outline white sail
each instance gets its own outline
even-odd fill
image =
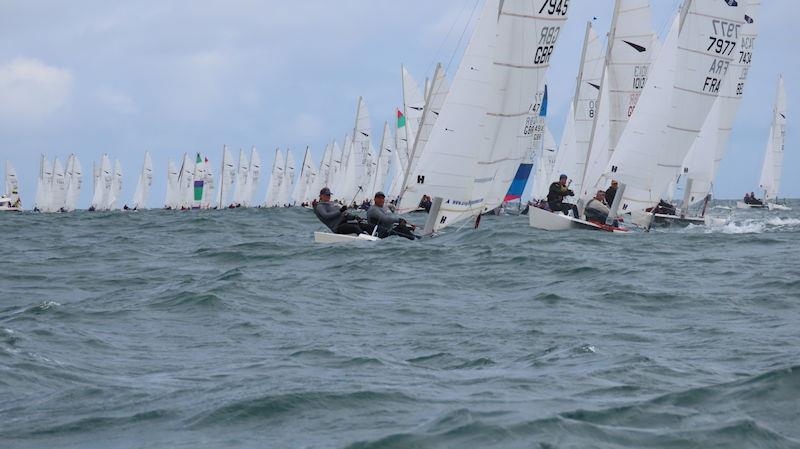
[[[37,180],[37,189],[35,197],[35,208],[41,212],[49,212],[49,201],[52,183],[52,168],[45,155],[41,155],[40,162],[40,168]]]
[[[344,203],[354,201],[360,193],[359,186],[358,170],[355,152],[352,140],[349,135],[345,137],[345,145],[342,149],[342,154],[339,171],[337,175],[337,181],[338,185],[334,192],[333,192],[340,201]]]
[[[281,207],[281,192],[283,181],[285,166],[284,158],[280,149],[276,149],[270,178],[265,203],[265,207]]]
[[[296,167],[293,155],[290,149],[287,149],[285,163],[281,185],[279,201],[279,207],[290,206],[294,204],[294,200],[292,197],[292,192],[296,179]]]
[[[741,27],[737,55],[725,71],[725,77],[717,99],[698,136],[686,157],[683,164],[682,175],[687,178],[688,193],[683,198],[689,205],[703,201],[711,191],[720,163],[725,154],[735,118],[739,108],[750,68],[755,42],[758,32],[759,0],[750,0],[746,5],[745,23]]]
[[[398,155],[402,173],[402,180],[397,188],[401,198],[397,209],[403,212],[408,212],[417,208],[421,197],[416,195],[404,195],[403,190],[414,181],[410,178],[410,174],[414,173],[427,145],[431,133],[441,112],[443,104],[449,93],[449,86],[442,64],[437,64],[433,81],[430,86],[430,91],[427,95],[428,103],[423,113],[422,120],[413,145],[407,154],[402,148],[398,149]]]
[[[598,104],[605,62],[604,51],[599,38],[589,21],[586,30],[581,62],[577,79],[575,92],[565,126],[554,169],[549,175],[547,185],[558,180],[559,174],[567,174],[572,181],[571,188],[576,192],[580,192],[587,162],[594,123],[598,115]],[[544,199],[535,195],[534,199]],[[541,187],[542,183],[537,182],[537,186]],[[535,193],[542,194],[541,190]]]
[[[777,197],[780,188],[783,166],[785,139],[787,118],[786,101],[786,96],[783,76],[779,78],[771,128],[766,148],[761,177],[759,184],[761,190],[765,192],[765,201],[774,201]]]
[[[11,163],[7,159],[5,170],[5,194],[11,201],[11,205],[15,204],[20,197],[19,194],[19,181],[16,170]]]
[[[134,194],[132,204],[133,209],[146,209],[148,200],[153,178],[153,164],[148,150],[145,153],[143,164]]]
[[[313,184],[317,175],[317,171],[311,152],[310,147],[307,147],[300,168],[300,172],[292,194],[295,202],[301,204],[307,202],[309,192],[313,190]]]
[[[179,193],[179,179],[180,171],[171,160],[168,160],[168,167],[167,174],[168,172],[166,193],[164,202],[165,208],[172,209],[180,208]]]
[[[483,198],[475,198],[475,179],[478,174],[477,164],[483,150],[484,128],[493,88],[493,46],[497,30],[498,0],[488,0],[484,6],[440,114],[430,138],[403,194],[404,198],[413,197],[420,198],[424,194],[428,194],[442,203],[434,217],[434,231],[480,214],[483,207]]]
[[[114,168],[110,192],[106,204],[105,210],[113,210],[117,208],[117,203],[120,197],[122,189],[123,176],[121,162],[117,159],[114,164]]]
[[[223,148],[222,165],[221,165],[219,185],[217,200],[217,208],[222,209],[226,208],[230,205],[228,199],[230,196],[231,188],[233,187],[236,180],[236,165],[226,144]]]
[[[376,161],[376,169],[372,184],[368,187],[367,195],[372,196],[379,191],[383,191],[387,180],[389,165],[394,149],[394,140],[388,122],[385,122],[384,128],[381,140],[379,152]]]
[[[233,203],[238,206],[243,206],[249,191],[249,181],[250,163],[243,149],[240,149],[239,156],[239,160],[235,183],[233,198]]]
[[[555,167],[557,159],[564,148],[559,148],[555,141],[549,128],[545,128],[543,143],[536,152],[534,160],[534,176],[531,197],[536,200],[542,200],[546,198],[553,177],[558,176]],[[572,126],[568,120],[567,127],[564,132],[565,136],[562,136],[562,142],[570,138],[565,135],[571,131]]]
[[[83,176],[82,167],[78,158],[75,154],[71,154],[68,160],[68,164],[65,173],[67,180],[67,192],[65,202],[64,210],[69,212],[75,210],[82,190]]]
[[[95,186],[91,203],[90,205],[93,210],[104,211],[109,210],[109,199],[112,195],[112,188],[114,181],[114,174],[108,154],[102,154],[100,165],[96,166],[97,170],[95,176]]]
[[[67,188],[67,183],[63,166],[58,158],[56,157],[53,164],[53,175],[51,197],[51,204],[48,212],[57,212],[63,210],[66,204]]]
[[[416,138],[416,134],[420,127],[424,109],[426,105],[426,98],[420,91],[419,86],[405,67],[401,65],[401,73],[403,92],[403,111],[406,121],[403,138],[407,149],[413,148]]]
[[[323,154],[314,184],[307,197],[311,200],[316,199],[320,190],[325,187],[330,188],[330,182],[332,170],[333,152],[333,144],[328,144]]]
[[[356,198],[359,203],[364,200],[370,198],[367,190],[374,175],[374,148],[372,144],[370,115],[363,97],[360,97],[358,102],[357,115],[352,138],[352,147],[350,158],[355,164],[355,177],[356,183],[348,193],[352,193]]]
[[[744,18],[743,9],[733,3],[689,1],[675,20],[663,48],[650,71],[650,77],[633,115],[612,156],[608,168],[596,187],[603,188],[614,178],[627,186],[620,204],[623,211],[641,211],[658,203],[677,174],[687,153],[714,104],[723,80],[717,68],[731,63],[736,40],[733,34]],[[722,21],[731,24],[731,28],[719,26]],[[715,43],[709,47],[709,40]]]
[[[560,34],[568,15],[568,2],[555,1],[544,4],[528,0],[506,0],[501,3],[493,55],[492,93],[484,134],[487,148],[479,157],[479,174],[475,180],[479,192],[473,199],[482,199],[485,204],[484,211],[492,210],[502,203],[522,161],[534,153],[542,142],[547,105],[545,79],[550,63],[550,59],[557,46]]]
[[[193,203],[194,195],[193,191],[194,185],[194,171],[195,165],[188,154],[184,153],[178,180],[178,188],[177,201],[179,209],[191,209]]]
[[[201,208],[206,209],[210,209],[212,206],[212,200],[216,195],[215,190],[216,188],[214,179],[213,166],[207,157],[204,157],[204,163],[205,167],[204,174],[204,183],[203,196],[201,202]]]
[[[244,206],[249,207],[253,206],[253,199],[256,193],[260,181],[261,167],[261,161],[260,156],[255,146],[254,145],[251,149],[248,179],[248,186],[247,195],[244,202]]]
[[[392,159],[390,164],[393,174],[389,189],[386,193],[388,198],[391,200],[396,200],[400,193],[403,182],[405,178],[405,165],[400,157],[401,150],[398,147],[399,140],[397,133],[395,136],[395,150],[392,154]]]
[[[651,64],[658,51],[658,38],[652,30],[650,0],[616,0],[612,22],[602,82],[602,90],[596,106],[596,117],[591,137],[591,142],[583,177],[576,186],[581,189],[575,192],[583,196],[594,196],[597,181],[605,170],[614,151],[635,110],[651,71]]]

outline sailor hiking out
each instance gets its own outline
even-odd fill
[[[374,197],[374,202],[367,212],[367,218],[370,225],[377,227],[377,236],[382,239],[391,236],[398,236],[413,240],[419,237],[413,233],[417,226],[408,224],[404,219],[391,213],[384,207],[385,203],[385,196],[383,192],[377,192]]]
[[[314,209],[315,214],[319,220],[329,228],[334,234],[362,234],[360,233],[373,234],[374,226],[370,225],[360,217],[347,213],[347,207],[338,205],[331,201],[331,192],[329,188],[325,187],[320,192],[320,198]]]

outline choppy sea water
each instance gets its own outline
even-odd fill
[[[312,232],[321,228],[309,210],[269,210],[1,215],[3,255],[0,259],[0,447],[9,448],[739,448],[800,448],[800,202],[793,202],[794,211],[740,211],[715,208],[713,214],[731,221],[708,228],[670,229],[624,236],[585,231],[547,233],[527,227],[527,217],[486,217],[478,231],[467,229],[416,242],[393,240],[374,245],[322,246],[313,243]]]

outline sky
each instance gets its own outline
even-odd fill
[[[358,97],[363,95],[370,110],[377,147],[384,121],[394,121],[395,110],[402,105],[400,68],[403,63],[421,84],[441,61],[452,79],[471,28],[470,16],[479,0],[341,0],[322,0],[136,1],[85,0],[79,3],[35,0],[0,0],[0,160],[10,160],[18,171],[24,205],[32,208],[41,153],[64,160],[73,151],[80,157],[86,175],[79,207],[87,207],[91,194],[91,164],[104,153],[121,160],[124,174],[123,203],[131,201],[145,149],[151,151],[156,169],[150,205],[160,207],[165,193],[167,157],[179,162],[184,152],[201,152],[211,160],[217,173],[223,144],[235,150],[257,146],[265,166],[255,200],[263,201],[275,148],[290,148],[298,162],[309,144],[318,163],[326,143],[352,132]],[[798,83],[800,65],[793,39],[787,36],[800,12],[797,0],[763,0],[754,60],[725,160],[721,166],[714,193],[717,198],[738,198],[757,187],[771,116],[778,73],[784,73],[788,98],[788,128],[781,197],[800,197],[800,151],[798,125],[793,106],[800,95]],[[594,20],[597,31],[607,30],[613,7],[613,0],[571,0],[568,23],[562,33],[548,74],[550,101],[548,125],[559,138],[574,86],[586,20]],[[653,28],[663,36],[679,0],[653,0]]]

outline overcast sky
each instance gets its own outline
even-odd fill
[[[76,2],[25,0],[0,0],[0,160],[11,160],[20,175],[24,206],[32,208],[40,153],[65,159],[70,152],[78,153],[87,174],[80,207],[85,207],[91,195],[90,165],[104,152],[122,160],[125,177],[123,200],[130,203],[145,149],[152,152],[156,170],[151,206],[161,206],[165,189],[167,157],[179,160],[184,152],[203,152],[218,166],[223,143],[235,150],[257,145],[265,165],[257,200],[262,202],[275,147],[291,147],[299,160],[307,144],[312,146],[317,163],[326,143],[352,131],[357,97],[363,94],[370,108],[377,141],[384,121],[393,119],[394,109],[401,105],[400,66],[403,62],[421,83],[439,61],[450,65],[449,76],[455,71],[469,29],[467,22],[477,0],[315,0],[143,1],[131,2],[91,0]],[[758,41],[745,95],[714,194],[719,198],[738,198],[746,190],[756,190],[772,109],[777,74],[785,75],[789,101],[788,139],[781,196],[800,197],[798,130],[793,107],[800,92],[796,43],[792,31],[800,14],[800,3],[795,0],[765,0],[761,10]],[[613,0],[571,0],[568,20],[548,74],[550,90],[549,125],[559,139],[574,83],[586,20],[596,17],[596,28],[604,34],[612,12]],[[670,16],[677,10],[679,0],[654,0],[654,29],[663,35]]]

